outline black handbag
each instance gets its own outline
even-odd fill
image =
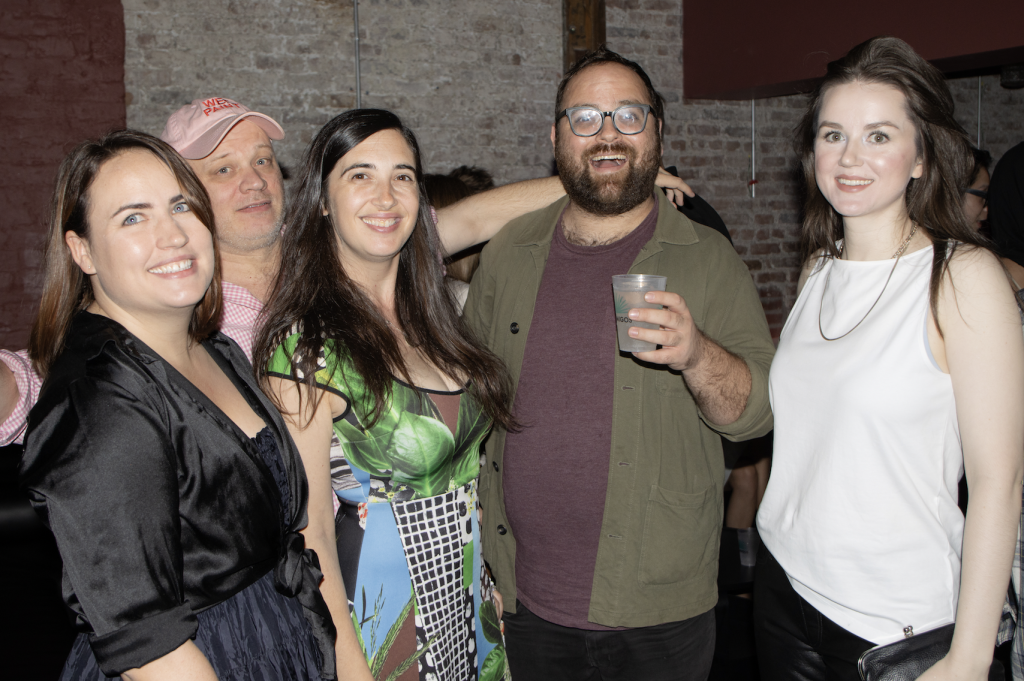
[[[906,638],[893,643],[874,647],[863,653],[858,660],[858,671],[863,681],[912,681],[917,678],[946,655],[950,649],[954,630],[954,624],[950,624],[919,634],[910,633]]]

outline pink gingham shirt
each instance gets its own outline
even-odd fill
[[[22,442],[27,424],[28,413],[39,397],[42,380],[33,369],[26,349],[15,352],[0,349],[0,360],[13,372],[19,393],[19,401],[9,417],[0,426],[0,446]],[[246,289],[226,281],[222,281],[223,304],[220,330],[237,343],[251,362],[254,331],[263,304]]]

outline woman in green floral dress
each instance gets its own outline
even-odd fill
[[[307,151],[284,238],[282,269],[257,337],[254,365],[262,371],[265,386],[289,419],[310,479],[308,546],[318,552],[325,578],[321,588],[335,617],[351,615],[374,678],[431,681],[508,678],[493,587],[481,566],[476,489],[481,444],[493,422],[512,428],[510,379],[500,361],[467,333],[443,282],[440,240],[422,191],[419,151],[413,134],[389,111],[357,110],[338,115],[317,134]]]

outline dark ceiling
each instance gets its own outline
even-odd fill
[[[1024,62],[1024,0],[978,0],[971,2],[948,0],[866,0],[848,3],[834,3],[806,0],[777,0],[773,2],[753,2],[749,0],[683,0],[684,93],[687,98],[744,99],[784,95],[809,90],[824,73],[827,63],[844,55],[853,46],[876,35],[892,35],[902,38],[947,74],[997,72],[1000,66]]]

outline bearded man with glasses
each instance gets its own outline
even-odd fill
[[[470,325],[507,364],[516,383],[514,412],[522,428],[514,432],[496,431],[488,441],[480,481],[484,554],[504,598],[506,647],[513,679],[707,679],[713,655],[718,549],[722,520],[723,459],[719,433],[734,441],[764,435],[772,426],[766,382],[774,347],[750,273],[724,237],[682,215],[654,188],[662,153],[663,100],[639,65],[603,48],[582,58],[559,85],[551,139],[566,198],[510,223],[483,251],[464,314]],[[630,309],[630,318],[659,325],[657,330],[635,329],[630,334],[661,346],[650,352],[622,353],[618,350],[610,276],[629,272],[667,276],[667,291],[647,293],[646,300],[664,309]]]

